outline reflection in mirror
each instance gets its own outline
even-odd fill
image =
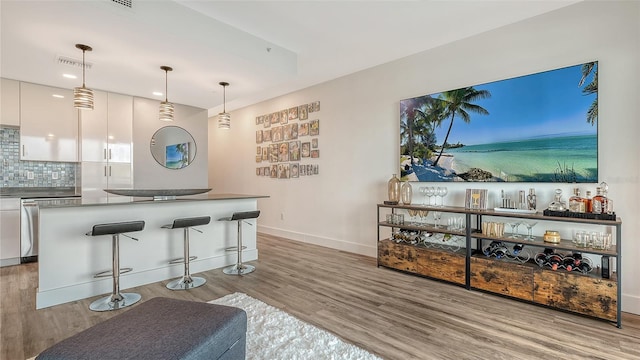
[[[184,129],[176,126],[167,126],[157,130],[151,139],[150,148],[152,155],[157,162],[164,167],[170,169],[181,169],[192,163],[196,153],[196,146],[195,141],[191,134]]]

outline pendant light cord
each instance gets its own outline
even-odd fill
[[[85,67],[86,69],[85,62],[85,52],[84,48],[82,52],[83,54],[82,66],[83,70],[83,83],[82,87],[85,88]]]
[[[226,86],[223,86],[223,113],[226,113]]]
[[[165,69],[165,102],[168,102],[168,71],[169,70]]]

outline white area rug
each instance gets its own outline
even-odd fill
[[[381,359],[352,344],[346,343],[339,338],[332,334],[302,321],[278,309],[242,293],[234,293],[209,302],[210,303],[237,307],[245,310],[248,318],[247,337],[247,360],[297,360],[308,359],[321,360],[325,359],[356,360]]]

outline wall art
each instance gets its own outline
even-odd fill
[[[598,61],[581,64],[533,74],[445,91],[400,101],[400,169],[403,178],[411,181],[530,182],[595,183],[598,179]]]

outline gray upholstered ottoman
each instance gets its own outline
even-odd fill
[[[54,345],[37,356],[36,360],[63,359],[67,360],[82,359],[155,359],[245,359],[247,317],[244,310],[227,306],[165,298],[153,298],[125,312],[81,332]]]

